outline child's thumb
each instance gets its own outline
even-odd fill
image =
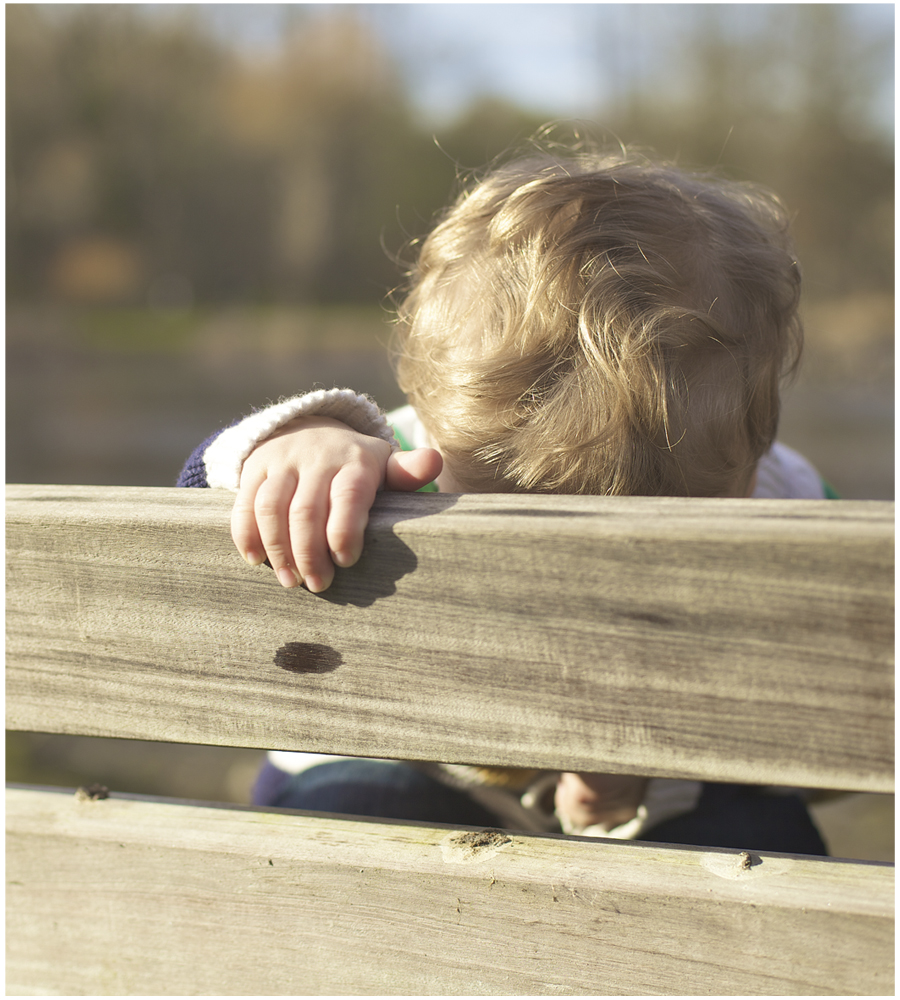
[[[440,453],[433,448],[420,448],[409,452],[394,452],[387,461],[384,489],[391,491],[415,491],[433,481],[440,473],[443,463]]]

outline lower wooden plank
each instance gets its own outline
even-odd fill
[[[59,791],[14,788],[7,791],[7,992],[19,995],[893,995],[893,868],[889,866],[764,854],[743,860],[738,852],[497,833],[134,799],[83,800]]]

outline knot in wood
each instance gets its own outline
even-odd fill
[[[86,787],[79,787],[74,794],[77,801],[95,801],[109,798],[109,788],[100,784],[96,783]]]
[[[441,843],[444,860],[453,863],[462,863],[486,859],[493,856],[500,850],[514,841],[501,830],[493,829],[484,829],[476,831],[468,831],[449,834]]]

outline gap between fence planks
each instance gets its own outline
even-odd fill
[[[885,791],[893,789],[893,503],[484,495],[381,495],[373,509],[364,558],[323,595],[281,590],[269,569],[247,567],[234,552],[227,527],[232,495],[219,491],[96,487],[12,486],[7,489],[7,726],[16,729],[362,755]]]
[[[660,995],[891,995],[893,991],[893,866],[752,853],[747,864],[741,852],[464,830],[174,803],[139,798],[80,801],[70,793],[11,788],[7,794],[8,993],[40,991],[68,995]]]

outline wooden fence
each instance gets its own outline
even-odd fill
[[[893,503],[514,496],[383,495],[373,510],[364,558],[322,595],[280,589],[269,570],[243,565],[227,536],[230,496],[213,490],[13,486],[7,490],[7,728],[204,744],[884,792],[893,790]],[[7,791],[8,994],[189,995],[720,995],[893,994],[893,865],[756,853],[749,868],[738,851],[503,833],[200,804],[119,794],[98,801],[67,791],[16,787]]]

